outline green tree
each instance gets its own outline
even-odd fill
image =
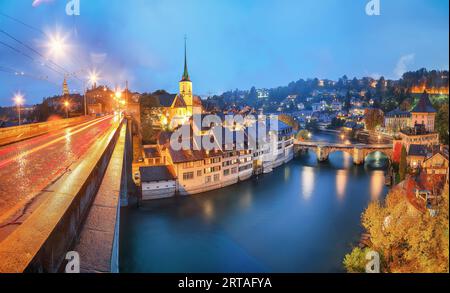
[[[405,179],[407,170],[407,155],[406,148],[403,146],[402,145],[400,161],[399,166],[399,171],[400,179],[401,181]]]
[[[352,273],[364,273],[366,264],[367,263],[366,256],[370,249],[366,248],[362,249],[358,247],[356,247],[350,252],[352,253],[347,254],[344,259],[343,264],[347,272]]]
[[[436,129],[439,134],[441,142],[447,145],[449,144],[449,108],[448,99],[445,104],[444,102],[438,109],[438,111],[436,117]]]

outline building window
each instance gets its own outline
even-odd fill
[[[194,162],[187,162],[183,163],[183,169],[186,169],[194,167]]]
[[[211,176],[206,176],[205,179],[205,183],[207,184],[211,182]]]
[[[183,180],[192,180],[194,177],[194,172],[185,172],[187,173],[183,173]]]
[[[204,169],[204,173],[207,174],[214,172],[220,171],[221,170],[221,166],[216,166],[214,167],[209,167]]]
[[[224,176],[228,176],[230,173],[230,169],[225,169],[223,172]]]
[[[198,178],[199,177],[202,176],[202,170],[198,170],[197,173]]]
[[[220,174],[214,174],[214,182],[218,182],[220,179]]]

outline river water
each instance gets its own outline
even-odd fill
[[[120,251],[120,272],[343,272],[342,260],[344,256],[358,240],[362,231],[360,216],[370,201],[384,198],[387,190],[384,184],[384,170],[388,161],[379,153],[370,154],[364,165],[354,166],[350,155],[339,152],[331,154],[327,162],[318,163],[314,153],[304,154],[290,163],[276,169],[272,172],[223,189],[187,197],[179,197],[148,202],[139,207],[133,205],[121,209]],[[320,133],[313,135],[313,140],[330,141],[340,141],[335,134]]]

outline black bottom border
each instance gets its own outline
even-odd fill
[[[258,289],[275,290],[282,289],[315,290],[319,289],[346,290],[358,292],[390,290],[444,289],[449,287],[449,274],[0,274],[0,287],[2,292],[11,292],[8,290],[16,290],[24,286],[35,289],[40,287],[55,290],[59,292],[81,292],[96,289],[105,289],[118,290],[131,293],[131,290],[142,290],[146,292],[156,289],[195,289],[199,291],[233,290],[240,289]],[[211,284],[209,290],[205,289],[203,280],[209,280]],[[194,288],[188,286],[193,284],[198,285]]]

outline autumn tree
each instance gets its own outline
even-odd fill
[[[399,171],[400,179],[401,181],[405,179],[407,171],[407,154],[405,146],[402,146],[401,153],[400,161],[399,166]]]
[[[428,211],[420,212],[410,205],[402,188],[395,188],[391,191],[383,202],[375,201],[369,204],[362,216],[362,225],[370,235],[370,245],[367,249],[380,253],[381,270],[385,272],[414,273],[449,272],[449,224],[448,185],[446,185],[435,208],[438,213],[433,217]],[[343,263],[348,272],[361,271],[366,251],[356,248],[346,256]]]
[[[365,121],[365,125],[367,130],[372,131],[376,129],[376,127],[382,125],[384,121],[384,117],[383,112],[379,109],[367,109],[366,108],[364,117]]]

